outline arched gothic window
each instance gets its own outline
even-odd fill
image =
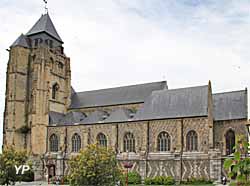
[[[230,154],[234,153],[235,139],[235,133],[234,131],[230,129],[231,130],[228,130],[225,137],[226,139],[226,155],[230,155]]]
[[[197,151],[198,149],[198,137],[197,133],[193,130],[191,131],[189,131],[186,137],[186,145],[187,151]]]
[[[97,136],[97,141],[98,145],[102,146],[103,147],[107,147],[107,140],[106,136],[102,133],[99,133]]]
[[[50,151],[53,152],[57,152],[58,150],[58,138],[56,134],[52,134],[50,137],[50,141],[49,139],[50,143]]]
[[[123,144],[124,144],[123,149],[124,147],[124,152],[135,152],[135,142],[134,135],[131,133],[129,132],[125,134]]]
[[[81,139],[80,135],[79,135],[76,133],[75,133],[72,138],[72,152],[79,152],[81,148]]]
[[[59,86],[56,82],[52,87],[52,99],[57,99],[58,98]]]
[[[157,141],[157,150],[162,152],[166,151],[170,151],[171,141],[170,136],[167,132],[163,131],[165,132],[161,132],[158,136]]]

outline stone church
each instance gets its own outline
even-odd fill
[[[211,82],[200,86],[171,89],[165,81],[90,91],[78,92],[71,86],[71,79],[70,58],[65,55],[62,40],[55,28],[48,13],[40,17],[34,25],[25,35],[21,34],[10,47],[7,74],[3,138],[3,148],[11,146],[18,150],[25,149],[33,160],[36,179],[44,179],[48,176],[63,176],[69,172],[68,159],[75,155],[89,144],[96,143],[102,146],[111,148],[117,153],[117,158],[121,164],[125,161],[129,161],[133,165],[130,171],[137,171],[144,178],[160,175],[167,176],[172,176],[177,180],[183,180],[192,177],[216,180],[223,174],[222,164],[225,157],[233,153],[237,135],[248,136],[246,125],[248,121],[247,89],[213,94]]]

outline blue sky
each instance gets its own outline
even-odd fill
[[[242,89],[250,86],[250,54],[249,50],[250,42],[250,0],[145,0],[76,0],[72,1],[58,0],[48,0],[49,13],[61,37],[64,41],[65,52],[71,58],[72,76],[72,84],[77,91],[97,89],[118,86],[156,81],[167,80],[170,88],[200,85],[207,84],[208,80],[212,81],[213,92],[228,91]],[[42,0],[0,0],[0,21],[1,25],[0,32],[0,80],[2,86],[0,93],[0,124],[2,121],[4,108],[5,78],[8,56],[7,49],[21,33],[26,33],[44,12],[44,5]]]

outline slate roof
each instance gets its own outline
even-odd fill
[[[66,114],[65,117],[64,117],[60,120],[59,124],[70,124],[79,123],[86,118],[86,115],[84,113],[80,112],[70,112]]]
[[[218,120],[216,121],[222,120],[241,119],[247,119],[247,91],[245,90],[240,90],[242,91],[225,92],[223,93],[213,94],[213,100],[214,110],[213,114],[214,116],[214,120]]]
[[[80,122],[82,124],[90,124],[102,122],[108,117],[108,113],[103,111],[98,111],[100,110],[96,111],[95,111],[89,114],[85,119]]]
[[[122,108],[115,109],[110,113],[104,112],[106,111],[97,110],[91,113],[87,117],[84,113],[72,111],[65,115],[54,112],[50,112],[50,124],[54,123],[58,125],[71,125],[76,123],[83,124],[111,123],[116,122],[136,121],[145,120],[163,119],[208,116],[208,101],[209,85],[175,89],[164,89],[152,91],[147,86],[150,84],[143,85],[148,92],[140,97],[136,97],[137,102],[145,96],[145,100],[142,100],[143,104],[135,114],[130,109]],[[213,113],[215,121],[238,119],[247,119],[247,90],[240,90],[242,91],[227,92],[215,94],[212,95],[213,101]],[[124,87],[119,87],[119,88],[100,90],[102,92],[109,93],[116,93],[120,91],[122,92]],[[135,93],[142,92],[141,85],[136,85],[134,86],[127,86],[133,90],[128,93]],[[72,88],[72,95],[77,95]],[[120,97],[119,103],[124,100]],[[139,89],[137,92],[133,89]],[[150,95],[146,97],[147,94],[151,94]],[[124,99],[128,102],[128,100]]]
[[[68,125],[81,122],[83,120],[87,117],[86,116],[84,113],[80,112],[75,112],[75,111],[67,113],[66,115],[64,114],[52,111],[50,112],[49,113],[49,124],[52,125],[50,124],[64,125]]]
[[[28,32],[26,35],[28,36],[43,32],[47,33],[48,34],[56,39],[62,43],[63,43],[63,42],[56,30],[54,25],[48,13],[43,15],[40,18],[35,24]]]
[[[132,114],[131,110],[123,108],[119,108],[119,109],[113,111],[108,118],[103,121],[106,123],[119,122],[132,120],[131,117],[133,113]]]
[[[49,122],[50,126],[52,124],[58,124],[60,121],[65,115],[64,114],[52,111],[50,111],[49,114]]]
[[[25,37],[23,34],[21,34],[10,47],[19,46],[26,47],[24,48],[29,48],[30,47],[27,41],[26,35]]]
[[[149,96],[153,91],[157,90],[161,90],[167,88],[167,86],[166,81],[162,81],[160,82],[156,82],[136,85],[119,87],[115,88],[104,89],[91,91],[81,92],[77,92],[71,96],[71,104],[70,108],[72,109],[77,108],[81,108],[94,107],[103,106],[116,105],[123,104],[140,103],[144,102],[145,98]]]
[[[204,116],[208,115],[208,86],[199,86],[195,87],[165,90],[154,91],[150,97],[146,100],[141,109],[139,109],[134,118],[134,120],[140,120],[159,119],[176,118],[187,117],[200,116]]]

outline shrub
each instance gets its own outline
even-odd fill
[[[243,185],[246,183],[247,186],[250,181],[250,158],[245,156],[249,151],[250,149],[250,145],[248,141],[247,142],[245,136],[237,136],[237,142],[235,148],[234,146],[235,152],[232,154],[234,155],[233,158],[227,158],[224,163],[224,168],[228,171],[228,175],[231,179],[235,179],[236,177],[236,183],[239,185]]]
[[[24,174],[19,176],[21,177],[17,180],[19,180],[25,182],[30,182],[34,181],[34,172],[31,170],[24,172]]]
[[[174,185],[175,183],[175,181],[173,177],[169,176],[167,177],[165,177],[164,181],[164,185]]]
[[[153,179],[151,178],[145,178],[144,183],[145,185],[149,185],[153,184]]]
[[[129,172],[128,175],[128,183],[131,184],[140,184],[141,182],[141,178],[140,174],[134,171],[133,172]]]
[[[189,178],[185,181],[181,182],[184,184],[196,185],[205,184],[210,184],[214,183],[210,180],[203,178],[198,178],[193,177]]]
[[[63,184],[69,184],[70,183],[69,180],[69,176],[65,175],[66,176],[63,176],[62,180]]]
[[[26,164],[28,157],[27,159],[27,155],[25,152],[15,151],[13,147],[9,147],[11,148],[5,148],[0,156],[0,185],[4,185],[15,184],[15,182],[19,179],[17,174],[16,173],[15,166],[20,167],[18,166]]]
[[[231,186],[249,186],[250,185],[250,181],[246,181],[248,182],[232,182],[228,185]]]
[[[91,186],[115,186],[121,179],[122,172],[118,164],[115,153],[112,149],[105,148],[95,144],[91,145],[88,145],[85,150],[80,152],[77,156],[71,158],[69,162],[70,166],[70,172],[69,176],[70,184],[72,186],[86,185]]]
[[[163,184],[164,177],[160,176],[156,176],[154,179],[154,184],[158,184],[156,185],[160,184]]]
[[[174,185],[175,183],[175,181],[173,177],[171,176],[166,176],[168,177],[162,176],[157,176],[153,178],[146,178],[144,181],[145,185],[153,185],[151,184],[160,185]]]

